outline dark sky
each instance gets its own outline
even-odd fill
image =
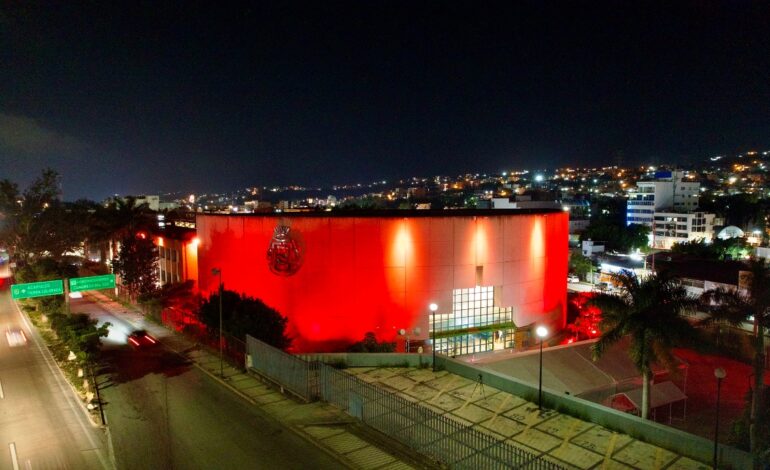
[[[497,172],[507,169],[612,164],[621,153],[623,163],[689,163],[717,153],[770,147],[770,5],[766,2],[530,2],[371,1],[343,2],[325,0],[306,2],[261,2],[251,6],[195,6],[195,1],[166,6],[154,1],[119,5],[115,2],[48,2],[33,7],[22,1],[3,2],[0,8],[0,176],[25,184],[48,165],[61,172],[65,199],[148,192],[219,190],[270,184],[322,185],[422,175]]]

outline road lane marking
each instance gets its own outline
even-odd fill
[[[12,460],[13,468],[15,470],[19,470],[18,460],[15,443],[10,443],[9,446]]]

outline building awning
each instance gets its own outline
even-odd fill
[[[687,399],[687,396],[671,381],[653,384],[651,388],[651,409],[653,409],[672,404]],[[642,406],[642,388],[637,388],[622,393],[616,394],[612,399],[613,402],[621,402],[626,401],[615,399],[620,395],[624,396],[636,409],[641,410]]]

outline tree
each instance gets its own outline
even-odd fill
[[[676,253],[689,255],[696,258],[718,260],[745,259],[752,250],[752,248],[745,239],[741,238],[717,239],[710,243],[705,242],[703,239],[677,243],[672,246],[671,252]]]
[[[687,341],[694,334],[694,328],[685,317],[687,313],[694,310],[698,304],[698,300],[690,296],[682,285],[663,275],[652,275],[642,280],[628,271],[613,275],[613,281],[622,288],[620,294],[598,294],[588,302],[602,311],[600,325],[601,336],[592,349],[595,360],[601,357],[611,346],[626,336],[630,337],[628,354],[642,376],[643,382],[641,417],[648,419],[651,401],[650,390],[652,378],[652,365],[656,363],[671,367],[673,363],[672,348]]]
[[[396,342],[377,342],[376,335],[372,332],[366,332],[363,340],[353,344],[348,349],[349,352],[368,352],[372,353],[387,352],[395,352]]]
[[[747,266],[747,270],[741,272],[746,287],[736,290],[721,288],[705,292],[701,298],[702,305],[711,315],[703,321],[704,325],[723,322],[736,326],[753,319],[754,325],[754,384],[751,402],[750,427],[750,450],[756,456],[770,445],[767,426],[760,418],[766,415],[766,404],[763,398],[766,393],[764,379],[765,349],[764,335],[770,318],[770,267],[763,260],[751,260]]]
[[[48,209],[59,202],[58,174],[53,169],[45,169],[23,192],[19,194],[18,186],[8,180],[0,180],[0,212],[2,212],[2,226],[0,230],[0,240],[8,246],[11,254],[15,259],[26,261],[31,257],[46,255],[47,249],[41,249],[39,243],[35,243],[36,239],[55,239],[59,230],[65,230],[58,224],[47,223],[50,218],[46,213]]]
[[[144,231],[134,235],[129,235],[122,239],[118,257],[113,260],[113,270],[120,275],[122,285],[126,286],[132,297],[151,295],[157,288],[157,270],[158,252],[151,239]]]
[[[570,253],[569,260],[569,271],[572,272],[585,279],[589,272],[591,272],[593,268],[593,265],[590,258],[586,257],[579,253],[573,253]]]
[[[112,252],[117,253],[117,242],[139,232],[149,232],[152,227],[153,222],[148,204],[136,204],[136,198],[129,196],[125,198],[115,198],[105,206],[99,206],[90,217],[89,230],[87,238],[90,243],[105,245],[111,244]],[[106,253],[102,252],[102,259],[107,259]]]
[[[649,227],[637,224],[632,224],[627,226],[623,223],[619,224],[615,221],[604,219],[593,220],[591,224],[581,236],[581,240],[591,239],[597,241],[604,241],[608,250],[612,251],[627,252],[636,249],[647,249],[648,243]]]
[[[639,224],[631,224],[626,227],[624,234],[625,240],[629,250],[637,249],[643,251],[647,251],[649,244],[649,236],[651,232],[650,227]]]
[[[246,334],[251,336],[284,351],[290,347],[292,340],[286,333],[286,328],[288,320],[277,311],[258,299],[231,291],[223,290],[222,301],[222,312],[223,330],[241,340],[245,340]],[[214,293],[200,307],[199,315],[203,323],[213,332],[219,331],[219,293]]]

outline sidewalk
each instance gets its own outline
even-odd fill
[[[188,359],[198,368],[238,395],[324,451],[335,457],[344,466],[355,469],[384,470],[430,468],[426,463],[412,458],[407,450],[399,450],[397,444],[382,446],[383,436],[374,434],[362,426],[353,418],[329,404],[317,402],[307,404],[299,402],[266,384],[258,377],[239,370],[224,362],[223,369],[224,377],[220,377],[220,360],[217,354],[200,347],[185,337],[144,318],[141,312],[124,306],[99,292],[89,292],[86,296],[99,303],[113,314],[150,333],[161,340],[164,346]]]

